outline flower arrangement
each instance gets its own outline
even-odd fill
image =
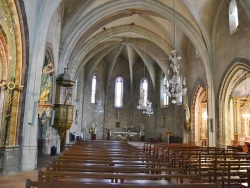
[[[125,133],[123,134],[116,135],[120,137],[121,137],[124,142],[130,141],[129,140],[130,137],[129,134]]]

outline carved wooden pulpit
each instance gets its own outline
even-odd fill
[[[66,142],[66,131],[71,127],[73,120],[73,118],[74,106],[70,105],[58,104],[54,104],[55,115],[54,119],[54,123],[53,127],[57,130],[60,136],[60,151],[64,151]]]

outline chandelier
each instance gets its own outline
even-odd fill
[[[182,96],[186,94],[187,90],[186,86],[185,88],[186,82],[185,78],[182,79],[182,76],[179,75],[179,66],[178,61],[182,59],[181,58],[178,54],[176,49],[175,48],[172,52],[171,50],[171,56],[170,54],[169,59],[171,62],[170,69],[172,69],[171,73],[172,77],[169,81],[168,80],[165,86],[165,93],[167,97],[173,97],[172,102],[174,104],[183,102],[182,101]],[[174,28],[174,46],[176,46],[175,41],[176,43],[176,32],[175,13],[175,1],[173,0],[173,6],[174,12],[173,16]],[[169,75],[169,70],[168,73]]]
[[[153,114],[152,102],[151,102],[146,99],[144,98],[146,97],[141,97],[139,100],[139,105],[137,107],[138,109],[142,109],[144,111],[142,112],[150,116],[151,115]]]
[[[172,102],[174,104],[178,103],[176,102],[178,101],[182,101],[181,99],[182,95],[185,95],[187,91],[187,90],[186,86],[185,88],[186,82],[185,78],[182,79],[182,76],[179,75],[179,67],[178,60],[179,60],[182,58],[177,55],[177,50],[173,50],[170,57],[171,63],[170,67],[172,70],[172,78],[168,81],[167,82],[165,86],[165,93],[167,97],[173,97]]]
[[[103,113],[102,101],[101,100],[97,100],[95,108],[95,112],[99,113],[97,114]]]
[[[138,109],[142,109],[145,114],[149,115],[149,116],[153,114],[152,102],[151,102],[148,100],[147,89],[145,88],[143,88],[141,95],[140,94],[139,105],[137,107]],[[146,83],[147,85],[147,80],[145,79],[144,78],[143,85],[142,87],[145,87]]]
[[[148,99],[148,82],[146,78],[145,77],[145,62],[143,62],[144,64],[144,76],[143,83],[139,83],[142,84],[142,88],[140,88],[140,92],[139,105],[137,107],[138,109],[142,109],[145,114],[149,115],[149,116],[153,114],[152,101],[151,103]],[[145,36],[145,48],[143,52],[145,58],[145,52],[147,48],[146,44],[146,40],[147,40]],[[146,27],[146,17],[145,19],[145,29]],[[146,9],[146,0],[145,2],[145,11]],[[151,86],[151,81],[150,84]]]
[[[146,111],[142,113],[145,113],[150,116],[151,115],[153,114],[152,102],[147,101],[147,106],[145,110]]]

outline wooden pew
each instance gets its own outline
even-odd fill
[[[46,172],[39,171],[39,176],[38,181],[33,182],[31,181],[27,181],[27,187],[34,186],[34,187],[39,186],[51,187],[55,186],[62,187],[75,187],[80,186],[84,187],[88,186],[97,187],[109,187],[115,185],[116,188],[125,185],[129,187],[148,186],[156,187],[160,186],[172,186],[177,187],[183,185],[183,179],[190,179],[199,182],[199,174],[183,174],[183,168],[170,168],[168,163],[162,163],[161,160],[156,158],[156,150],[153,151],[153,155],[141,152],[136,147],[130,146],[126,143],[120,142],[92,142],[88,143],[84,142],[78,142],[61,155],[56,158],[53,164],[48,167]],[[185,184],[186,185],[181,187],[193,187],[198,186],[204,188],[205,185],[209,187],[217,187],[217,184]],[[177,179],[182,184],[172,184],[170,180]],[[168,147],[170,148],[174,147],[174,144]],[[158,148],[155,144],[154,149]]]
[[[140,181],[140,183],[133,183],[135,184],[129,183],[120,184],[118,183],[104,183],[106,184],[100,183],[94,183],[74,182],[48,182],[36,181],[32,181],[28,179],[26,182],[26,188],[42,187],[51,188],[73,188],[71,187],[78,188],[83,188],[81,187],[88,188],[99,188],[97,187],[108,188],[112,187],[117,188],[135,188],[144,187],[163,188],[202,188],[220,188],[220,185],[215,183],[211,184],[200,184],[202,183],[196,184],[172,184],[165,181],[150,182],[145,180],[144,181]]]
[[[240,168],[244,168],[244,165],[250,167],[250,161],[248,160],[250,156],[250,154],[246,153],[209,153],[211,154],[201,155],[199,157],[199,165],[198,170],[201,177],[202,173],[202,169],[208,172],[209,179],[214,182],[221,181],[223,180],[222,176],[226,175],[229,173],[230,175],[230,169],[232,170],[235,166],[235,164],[237,168],[242,167]],[[205,159],[202,167],[202,157],[204,160],[204,156],[206,160]],[[227,181],[230,181],[230,177],[229,180]]]
[[[81,165],[63,164],[59,164],[61,165],[55,164],[50,164],[47,168],[46,166],[46,171],[67,171],[84,172],[88,172],[92,171],[97,172],[111,172],[115,173],[124,172],[136,172],[155,173],[162,174],[166,173],[170,174],[173,172],[177,173],[178,174],[184,174],[184,169],[180,168],[173,168],[159,167],[161,168],[155,167],[136,166],[110,166],[92,165],[93,166],[85,165]]]
[[[63,182],[72,181],[76,182],[79,181],[83,182],[84,180],[87,181],[90,179],[94,179],[94,182],[98,182],[100,179],[102,183],[104,179],[105,181],[110,180],[111,183],[115,182],[119,183],[118,182],[122,183],[131,182],[128,180],[152,180],[157,181],[160,179],[165,179],[170,180],[174,178],[179,179],[180,179],[180,183],[183,183],[183,179],[185,178],[190,179],[197,179],[200,177],[197,175],[175,174],[159,174],[137,173],[120,173],[122,172],[117,173],[91,172],[92,173],[86,172],[82,172],[54,171],[48,171],[44,172],[40,170],[38,173],[38,181],[46,181]]]
[[[59,165],[48,165],[50,166],[46,168],[46,171],[58,171],[63,172],[61,171],[74,172],[96,172],[101,173],[99,172],[112,173],[137,173],[144,174],[142,173],[149,174],[183,174],[184,170],[180,168],[167,168],[163,167],[159,168],[155,167],[135,166],[98,166],[100,165],[89,166],[83,165],[85,166],[79,165],[74,165],[63,164]],[[184,180],[180,179],[180,182],[183,183],[183,181]]]
[[[222,176],[217,179],[219,179],[220,178],[222,182],[222,187],[225,187],[225,184],[228,184],[228,187],[230,188],[230,185],[233,184],[240,184],[245,181],[247,181],[247,169],[249,169],[250,167],[250,161],[248,160],[241,160],[239,161],[227,161],[227,163],[222,163],[221,167],[222,175]]]
[[[246,188],[250,186],[250,168],[248,168],[247,171],[247,182],[241,183],[241,188]]]
[[[58,159],[54,161],[53,164],[71,164],[80,165],[84,166],[84,165],[88,166],[92,165],[112,166],[130,166],[145,167],[160,168],[165,167],[163,168],[168,168],[170,167],[169,164],[150,161],[143,161],[145,162],[139,161],[133,161],[115,160],[111,161],[103,160],[84,160],[78,159],[80,160],[62,159]]]

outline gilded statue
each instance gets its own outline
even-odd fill
[[[190,113],[189,108],[187,104],[184,105],[185,112],[185,116],[184,127],[186,130],[186,131],[190,131],[191,127],[190,126]]]
[[[52,62],[48,62],[48,64],[43,68],[41,82],[40,94],[40,98],[39,101],[42,102],[46,103],[51,102],[51,96],[53,84],[52,81],[54,80],[52,79],[53,73],[56,71],[53,69],[53,65]]]

